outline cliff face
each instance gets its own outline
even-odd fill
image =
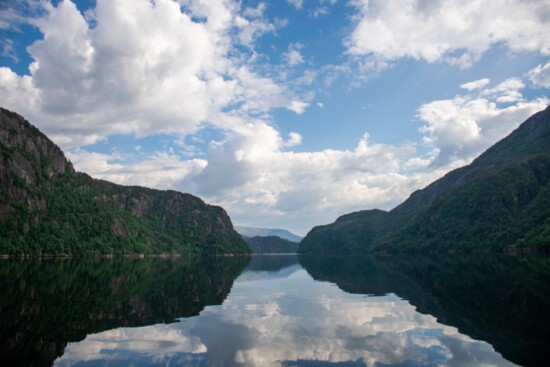
[[[138,187],[127,187],[100,180],[96,180],[83,173],[76,172],[61,150],[35,127],[18,115],[4,109],[0,109],[0,254],[41,254],[144,253],[249,253],[248,246],[234,230],[228,215],[222,208],[205,204],[202,200],[194,196],[173,191],[162,191]]]
[[[313,228],[300,244],[299,252],[307,253],[391,252],[420,252],[494,250],[500,251],[509,247],[546,249],[550,248],[550,107],[527,119],[520,127],[489,149],[470,164],[451,172],[424,188],[413,193],[406,201],[387,213],[375,210],[365,211],[343,216],[332,224]]]
[[[35,213],[43,213],[46,209],[46,202],[42,190],[51,189],[59,177],[66,172],[75,173],[72,165],[66,160],[61,149],[52,142],[37,129],[20,116],[7,110],[0,109],[0,215],[4,218],[13,213],[20,204]]]

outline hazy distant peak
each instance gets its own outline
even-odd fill
[[[237,232],[243,236],[249,237],[262,236],[260,237],[271,236],[277,236],[284,239],[294,242],[301,242],[302,237],[292,233],[290,231],[283,229],[278,229],[260,228],[241,226],[234,226],[234,228]]]

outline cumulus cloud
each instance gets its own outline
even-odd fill
[[[550,62],[543,65],[541,64],[536,67],[528,72],[527,75],[529,79],[535,86],[545,88],[550,88]]]
[[[195,176],[203,170],[207,166],[207,161],[200,159],[185,160],[174,154],[169,152],[157,152],[144,159],[138,159],[132,156],[126,156],[119,154],[106,154],[94,152],[89,152],[82,149],[77,149],[66,152],[68,157],[78,170],[90,173],[96,178],[127,185],[136,185],[161,189],[170,189],[177,185],[183,180],[189,179]]]
[[[29,75],[20,76],[7,67],[0,67],[0,94],[2,97],[3,105],[16,111],[34,111],[39,108],[40,91],[34,86],[32,77],[28,76]],[[25,116],[30,119],[37,114],[33,114],[30,116]]]
[[[408,146],[399,147],[370,143],[367,135],[360,139],[354,150],[325,150],[317,152],[296,152],[287,150],[302,141],[300,134],[291,133],[286,141],[275,128],[265,123],[248,124],[242,131],[230,133],[223,141],[213,142],[209,146],[206,158],[208,165],[192,179],[198,194],[229,209],[236,223],[246,223],[259,216],[272,226],[281,225],[301,233],[312,226],[349,211],[371,206],[384,206],[393,205],[407,196],[416,185],[423,184],[422,178],[408,179],[405,173],[401,171],[401,164],[411,158],[415,149]],[[291,216],[297,220],[288,220]]]
[[[461,85],[466,89],[477,93],[458,95],[451,99],[434,101],[422,105],[418,111],[418,116],[424,123],[420,130],[424,135],[424,143],[433,149],[432,165],[438,167],[447,166],[454,167],[468,163],[474,158],[493,144],[507,135],[532,114],[545,108],[550,101],[543,97],[529,101],[521,94],[521,90],[524,86],[523,82],[517,78],[511,78],[493,87],[485,88],[489,82],[486,78]]]
[[[289,138],[284,144],[284,146],[288,147],[292,147],[298,145],[300,145],[302,141],[302,136],[299,134],[294,132],[290,132],[289,134]]]
[[[260,4],[255,8],[240,9],[238,3],[230,0],[203,1],[199,0],[185,1],[183,5],[171,0],[148,1],[142,0],[98,1],[95,9],[86,15],[81,14],[71,1],[65,0],[54,6],[46,2],[42,3],[45,15],[32,21],[45,36],[27,48],[34,61],[30,68],[30,76],[20,76],[3,67],[0,76],[5,82],[0,90],[4,106],[18,111],[34,122],[64,147],[72,147],[92,143],[111,134],[132,134],[142,136],[165,132],[186,135],[197,131],[205,123],[216,124],[220,110],[234,109],[247,113],[266,113],[270,108],[286,107],[293,98],[292,93],[272,79],[253,72],[245,57],[234,48],[239,44],[250,45],[259,35],[277,28],[264,18],[265,5]]]
[[[488,2],[476,0],[463,1],[459,0],[426,1],[414,0],[391,2],[380,0],[353,0],[352,4],[357,9],[355,28],[345,43],[351,56],[372,57],[385,60],[395,60],[401,58],[411,58],[431,63],[441,61],[468,67],[493,45],[502,43],[512,51],[534,51],[546,55],[550,54],[550,30],[546,16],[550,11],[550,3],[542,1],[501,0]]]
[[[296,100],[294,100],[290,102],[290,104],[286,107],[290,110],[298,114],[303,114],[309,105],[309,103],[307,102]]]

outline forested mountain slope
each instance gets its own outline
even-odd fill
[[[468,165],[453,171],[421,190],[414,192],[405,202],[388,212],[375,210],[355,213],[341,217],[333,224],[313,228],[300,244],[299,252],[308,253],[318,252],[331,253],[366,252],[435,252],[439,251],[502,250],[510,247],[536,249],[550,248],[550,107],[529,118],[508,136],[497,143]]]
[[[162,191],[133,186],[129,187],[94,179],[84,173],[76,172],[59,147],[21,116],[4,109],[0,109],[0,254],[112,254],[147,253],[249,253],[249,247],[234,229],[229,217],[222,208],[205,204],[200,198],[174,191]]]

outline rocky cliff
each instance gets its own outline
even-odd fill
[[[174,191],[161,191],[134,186],[128,187],[94,179],[84,173],[76,172],[59,147],[22,117],[5,109],[0,109],[0,254],[110,254],[139,253],[249,253],[248,246],[234,230],[228,215],[222,208],[205,204],[200,198]]]

